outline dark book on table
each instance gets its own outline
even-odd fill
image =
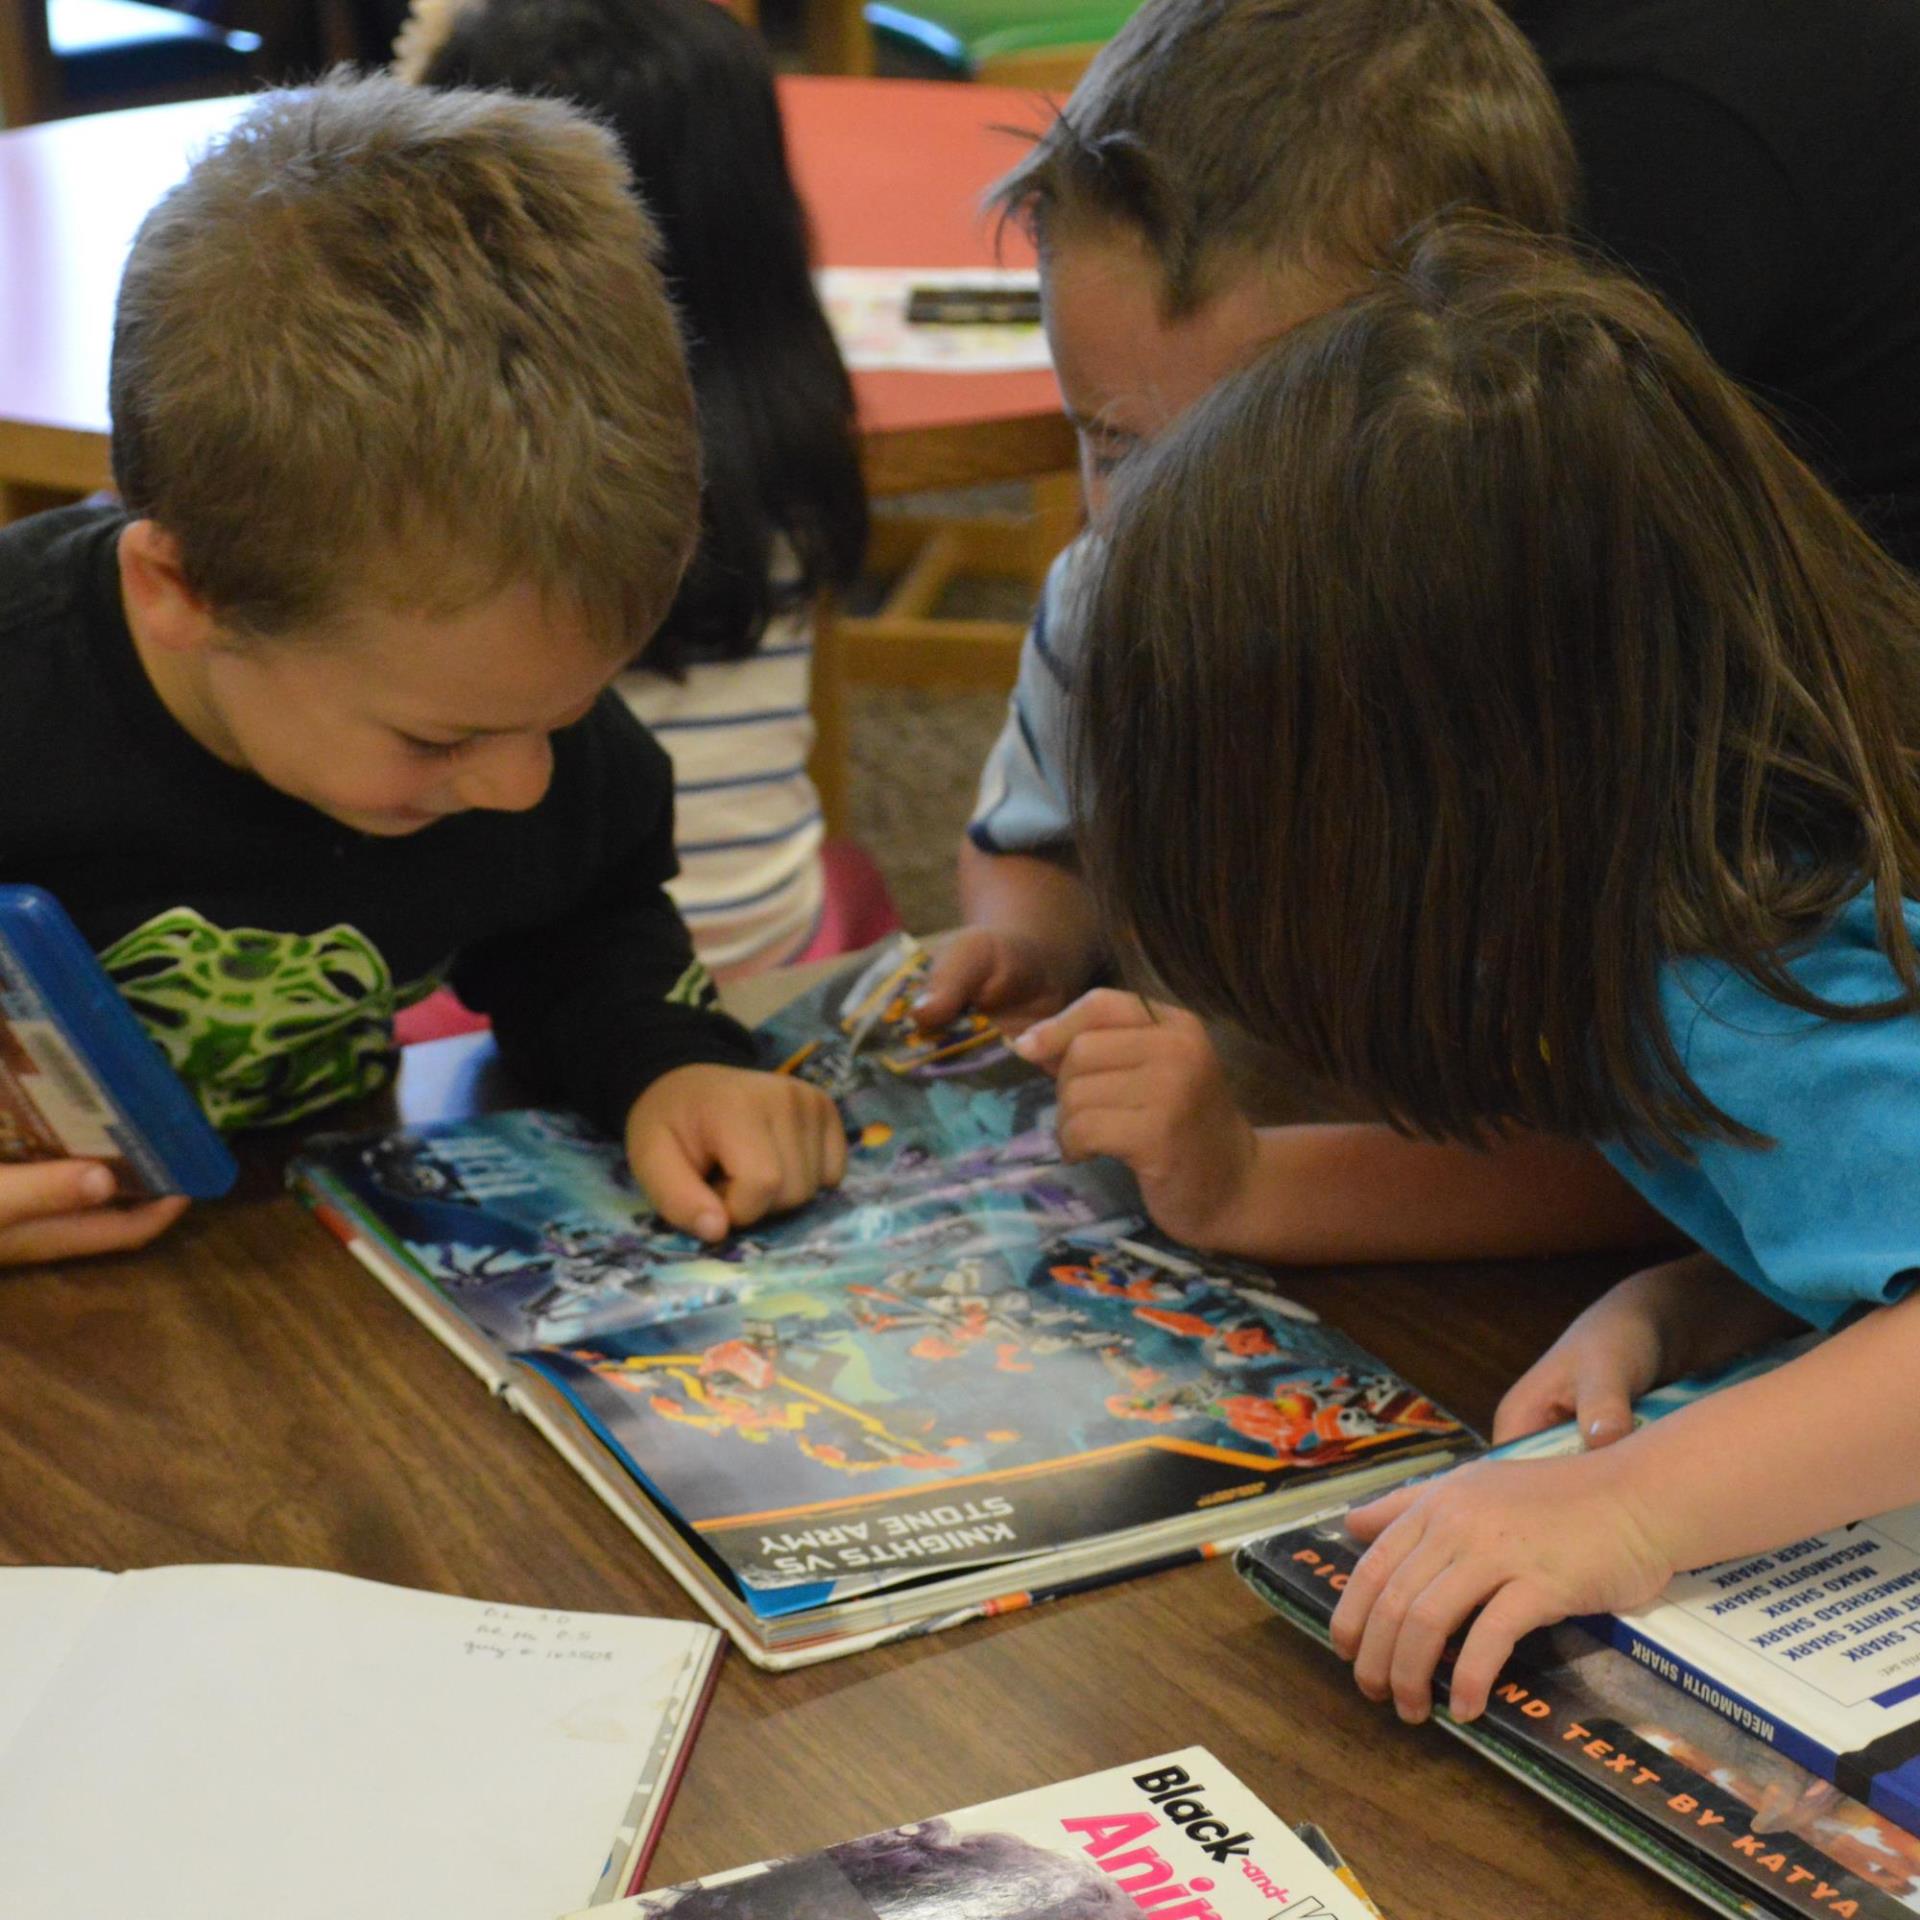
[[[1920,1830],[1920,1505],[1872,1517],[1739,1560],[1683,1574],[1651,1608],[1595,1623],[1620,1650],[1905,1829]]]
[[[800,1211],[708,1248],[659,1224],[630,1180],[620,1148],[566,1115],[525,1111],[313,1145],[289,1176],[323,1219],[409,1308],[548,1435],[753,1659],[791,1665],[1225,1547],[1443,1462],[1468,1436],[1441,1408],[1276,1290],[1259,1268],[1193,1256],[1148,1228],[1133,1181],[1117,1164],[1062,1165],[1054,1138],[1052,1082],[1019,1061],[984,1020],[922,1037],[907,1016],[924,961],[905,949],[851,967],[760,1030],[765,1061],[829,1089],[840,1104],[852,1152],[845,1183]]]
[[[1509,1661],[1485,1714],[1465,1726],[1438,1715],[1451,1731],[1720,1912],[1879,1920],[1920,1913],[1920,1840],[1883,1810],[1807,1766],[1757,1663],[1741,1674],[1749,1693],[1735,1697],[1721,1677],[1739,1663],[1715,1655],[1713,1636],[1756,1629],[1746,1614],[1777,1603],[1786,1645],[1882,1610],[1866,1593],[1901,1577],[1897,1516],[1751,1562],[1681,1576],[1657,1604],[1630,1617],[1576,1621],[1526,1638]],[[1323,1641],[1345,1578],[1360,1557],[1340,1518],[1326,1516],[1243,1547],[1236,1564],[1251,1586],[1292,1621]],[[1637,1418],[1655,1418],[1780,1361],[1789,1348],[1761,1354],[1714,1379],[1674,1383],[1637,1403]],[[1496,1450],[1500,1457],[1543,1458],[1579,1446],[1577,1434],[1563,1426]],[[1685,1665],[1661,1649],[1680,1643],[1701,1665]],[[1851,1638],[1859,1646],[1887,1631],[1883,1622]],[[1450,1654],[1435,1683],[1444,1704]],[[1797,1622],[1836,1606],[1826,1621]],[[1775,1581],[1766,1600],[1753,1590]]]
[[[1920,1505],[1870,1517],[1754,1555],[1681,1573],[1653,1603],[1629,1614],[1597,1616],[1585,1624],[1645,1668],[1907,1831],[1920,1831]],[[1639,1402],[1636,1419],[1656,1418],[1780,1362],[1807,1345],[1810,1337],[1764,1351],[1718,1375],[1674,1383]],[[1581,1443],[1570,1424],[1495,1449],[1494,1458],[1539,1458],[1576,1451]]]

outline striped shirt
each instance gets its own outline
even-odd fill
[[[657,738],[674,762],[678,877],[667,888],[693,935],[698,954],[718,978],[736,977],[790,960],[804,950],[818,925],[823,899],[821,848],[824,832],[819,800],[806,768],[814,737],[810,703],[813,621],[810,609],[770,621],[758,651],[741,661],[694,665],[679,682],[642,670],[626,671],[615,684],[627,705]]]

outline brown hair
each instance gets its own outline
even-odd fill
[[[1901,909],[1920,881],[1920,590],[1867,537],[1653,295],[1554,246],[1474,225],[1433,230],[1350,304],[1306,324],[1217,390],[1123,473],[1113,506],[1110,555],[1085,612],[1088,657],[1075,711],[1088,874],[1125,947],[1174,998],[1238,1024],[1422,1133],[1466,1138],[1508,1122],[1587,1137],[1652,1138],[1675,1150],[1702,1133],[1756,1142],[1694,1086],[1661,1018],[1661,968],[1679,956],[1722,959],[1788,1004],[1842,1019],[1876,1018],[1916,1004],[1920,969]],[[1793,951],[1869,881],[1902,996],[1871,1007],[1832,1007],[1783,971]]]
[[[1188,314],[1218,290],[1221,270],[1253,266],[1301,270],[1341,280],[1379,265],[1399,238],[1421,221],[1453,206],[1481,209],[1540,233],[1562,233],[1570,223],[1577,173],[1570,139],[1550,85],[1529,43],[1493,0],[1148,0],[1103,50],[1034,149],[993,189],[993,203],[1034,230],[1041,243],[1076,222],[1115,223],[1138,232],[1163,272],[1168,315]]]
[[[561,103],[474,92],[426,93],[387,77],[342,77],[254,104],[145,220],[119,293],[111,376],[114,476],[131,512],[155,519],[179,541],[189,582],[234,630],[265,635],[322,622],[357,595],[419,610],[451,611],[523,581],[580,610],[613,649],[635,651],[670,604],[697,529],[698,456],[685,358],[654,256],[654,237],[611,135]]]

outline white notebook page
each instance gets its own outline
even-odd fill
[[[114,1576],[95,1569],[33,1567],[7,1570],[0,1577],[0,1755],[5,1753],[18,1728],[56,1674],[71,1645],[112,1590]]]
[[[0,1715],[41,1685],[0,1749],[0,1912],[10,1920],[75,1920],[122,1908],[147,1920],[546,1920],[591,1898],[632,1796],[716,1637],[695,1624],[493,1606],[292,1568],[176,1567],[109,1577],[36,1569],[0,1571]],[[53,1671],[60,1612],[26,1587],[64,1576],[79,1629]],[[3,1629],[15,1617],[34,1624],[16,1639]]]

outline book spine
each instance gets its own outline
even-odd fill
[[[703,1646],[690,1653],[679,1684],[672,1691],[672,1704],[616,1835],[603,1876],[588,1904],[591,1908],[640,1892],[669,1808],[676,1797],[696,1735],[711,1704],[727,1642],[722,1635],[709,1631]]]
[[[1605,1638],[1608,1620],[1569,1622],[1545,1641],[1524,1640],[1509,1659],[1485,1714],[1463,1725],[1446,1712],[1450,1661],[1435,1676],[1438,1725],[1721,1913],[1830,1920],[1909,1920],[1910,1840],[1898,1833],[1875,1845],[1885,1878],[1863,1865],[1849,1839],[1874,1825],[1865,1808],[1840,1804],[1804,1825],[1790,1820],[1754,1827],[1756,1807],[1770,1789],[1759,1768],[1778,1769],[1771,1786],[1801,1800],[1813,1782],[1793,1762],[1752,1753],[1732,1731],[1719,1745],[1702,1722],[1721,1718],[1648,1671],[1635,1675]],[[1325,1646],[1330,1619],[1359,1549],[1334,1529],[1287,1532],[1242,1551],[1236,1562],[1242,1577],[1287,1619]],[[1889,1830],[1899,1819],[1888,1802],[1878,1807]],[[1875,1786],[1893,1789],[1898,1776],[1883,1771]],[[1672,1714],[1661,1706],[1670,1690]]]
[[[1865,1788],[1854,1792],[1854,1797],[1864,1799],[1868,1805],[1908,1832],[1920,1832],[1920,1759],[1910,1758],[1903,1763],[1876,1774]]]
[[[1855,1797],[1866,1798],[1869,1776],[1849,1765],[1849,1758],[1787,1724],[1746,1695],[1705,1673],[1628,1620],[1614,1614],[1585,1617],[1580,1624],[1651,1672],[1742,1730]]]
[[[922,1637],[983,1618],[997,1618],[1157,1572],[1213,1558],[1228,1549],[1203,1544],[1144,1561],[972,1601],[949,1610],[860,1630],[824,1643],[802,1643],[791,1651],[770,1653],[742,1645],[756,1665],[775,1671]]]
[[[1762,1908],[1702,1869],[1689,1853],[1662,1835],[1642,1827],[1621,1811],[1612,1796],[1580,1785],[1543,1762],[1509,1734],[1494,1732],[1485,1716],[1469,1724],[1455,1721],[1445,1707],[1446,1675],[1436,1673],[1437,1725],[1521,1784],[1545,1798],[1585,1828],[1639,1860],[1646,1867],[1714,1911],[1738,1920],[1769,1920],[1780,1912],[1806,1913],[1806,1908]],[[1280,1615],[1323,1647],[1330,1647],[1331,1593],[1295,1585],[1251,1554],[1242,1553],[1237,1562],[1238,1573]]]

